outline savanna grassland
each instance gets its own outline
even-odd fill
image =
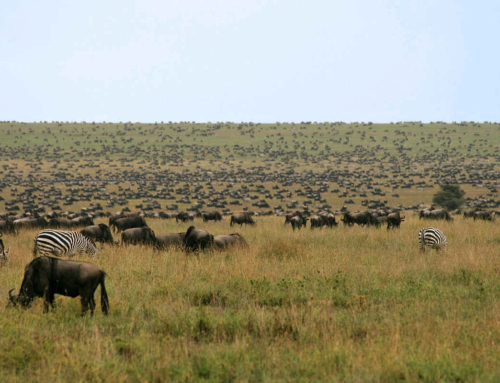
[[[96,263],[108,272],[107,287],[112,311],[107,318],[97,309],[95,317],[80,317],[79,299],[57,297],[57,308],[49,314],[43,314],[40,300],[28,310],[5,308],[7,289],[21,284],[24,267],[31,259],[33,231],[4,238],[12,247],[11,263],[1,270],[0,340],[2,381],[289,381],[498,381],[500,365],[500,231],[497,224],[458,219],[450,223],[439,223],[451,242],[447,251],[418,253],[417,234],[423,223],[413,216],[398,230],[390,231],[355,227],[293,232],[277,217],[260,218],[257,227],[237,229],[251,245],[247,248],[186,256],[182,250],[155,252],[145,247],[106,247]],[[186,230],[188,226],[157,220],[150,222],[156,233]],[[215,234],[231,232],[227,220],[203,226]]]
[[[198,217],[193,224],[216,235],[238,232],[247,240],[249,247],[187,255],[180,248],[157,252],[146,246],[105,246],[96,261],[82,255],[76,259],[94,262],[109,274],[106,283],[112,311],[106,318],[98,307],[95,316],[80,317],[80,300],[56,296],[57,308],[43,315],[41,299],[27,310],[7,306],[7,290],[20,287],[25,267],[32,259],[33,239],[38,230],[23,230],[17,235],[5,234],[2,238],[11,251],[9,264],[0,268],[0,381],[66,382],[71,381],[147,382],[186,381],[337,381],[370,382],[417,381],[500,381],[500,224],[456,217],[453,221],[420,221],[409,209],[399,231],[354,226],[295,231],[283,225],[284,217],[258,215],[256,227],[230,227],[228,215],[219,223],[204,223]],[[225,201],[232,211],[278,212],[293,200],[315,212],[318,204],[328,204],[334,212],[351,200],[348,210],[367,209],[362,201],[375,199],[389,207],[430,204],[439,183],[457,183],[466,191],[469,205],[481,200],[495,209],[499,180],[499,124],[470,123],[458,124],[336,124],[312,123],[294,124],[86,123],[29,123],[1,122],[0,127],[0,213],[10,207],[43,206],[48,213],[55,207],[76,212],[96,201],[111,212],[159,201],[164,212],[167,204],[176,203],[182,211],[196,203],[204,203],[202,210],[222,210],[207,204]],[[418,230],[426,225],[442,228],[450,243],[445,251],[418,252]],[[157,234],[185,231],[191,223],[145,218]],[[259,208],[252,204],[264,198],[271,207]],[[94,222],[109,222],[104,216]],[[99,306],[100,288],[95,294]]]

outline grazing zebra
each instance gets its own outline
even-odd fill
[[[419,245],[420,251],[425,251],[425,247],[430,247],[428,248],[439,250],[445,247],[448,243],[446,237],[442,231],[436,228],[431,227],[427,227],[420,230],[419,235]]]
[[[54,230],[49,229],[47,230],[41,230],[35,238],[35,244],[33,254],[35,258],[38,251],[41,256],[52,254],[56,256],[62,256],[64,255],[71,256],[78,254],[86,253],[96,258],[98,251],[94,242],[90,239],[78,232]]]

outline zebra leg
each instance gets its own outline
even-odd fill
[[[420,252],[425,252],[425,243],[424,245],[423,241],[420,240],[419,243],[419,248]]]

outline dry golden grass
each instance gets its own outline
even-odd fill
[[[8,290],[21,284],[25,265],[30,261],[35,231],[4,237],[6,244],[12,247],[11,263],[0,269],[0,367],[1,381],[192,381],[397,381],[497,381],[500,377],[500,281],[500,230],[497,223],[475,222],[458,217],[451,223],[422,221],[410,216],[400,230],[353,227],[294,232],[283,224],[284,218],[259,218],[257,227],[230,228],[228,220],[214,224],[195,223],[216,235],[238,231],[248,240],[250,248],[186,256],[180,249],[156,253],[145,247],[106,247],[96,262],[108,273],[107,286],[112,312],[107,318],[98,309],[95,317],[80,318],[80,300],[57,296],[57,309],[44,315],[40,300],[29,309],[6,308]],[[425,226],[436,226],[444,231],[451,243],[446,251],[418,253],[418,230]],[[177,232],[188,228],[173,221],[150,221],[156,233]]]

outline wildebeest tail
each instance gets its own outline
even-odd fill
[[[106,273],[102,272],[100,284],[101,284],[101,308],[104,314],[107,315],[109,311],[110,307],[106,289],[105,286],[105,281]]]

